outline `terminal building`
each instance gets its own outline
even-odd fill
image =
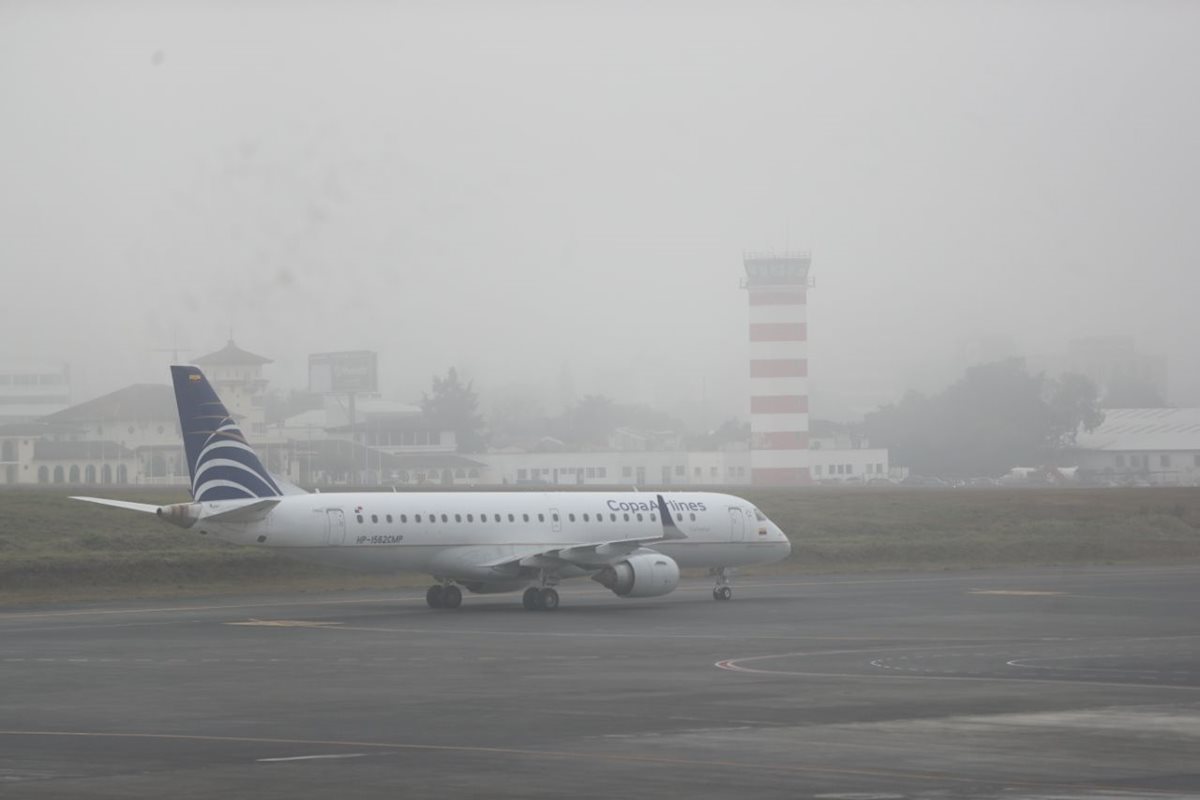
[[[30,484],[117,485],[187,485],[188,476],[173,389],[169,384],[135,384],[81,403],[58,408],[31,421],[0,425],[0,485]],[[213,377],[236,419],[263,432],[263,401],[266,385],[261,369],[269,360],[240,349],[231,340],[223,349],[197,359]],[[273,470],[280,464],[278,449],[269,442],[254,442]]]

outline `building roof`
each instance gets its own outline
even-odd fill
[[[34,444],[34,460],[87,460],[124,458],[133,455],[131,451],[112,441],[58,441],[42,440]]]
[[[1147,409],[1106,409],[1105,421],[1092,432],[1081,432],[1077,439],[1077,448],[1087,450],[1126,451],[1200,451],[1200,408],[1151,408]]]
[[[42,422],[53,424],[99,422],[112,422],[132,420],[143,421],[176,421],[178,413],[173,388],[167,385],[153,384],[136,384],[70,407],[42,418]]]
[[[223,349],[195,358],[194,363],[201,366],[213,365],[228,366],[252,366],[272,363],[270,359],[249,352],[238,347],[231,338]]]

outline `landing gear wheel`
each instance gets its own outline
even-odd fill
[[[530,587],[524,592],[523,599],[523,605],[526,610],[539,610],[542,606],[542,593],[537,587]]]
[[[710,570],[710,575],[716,576],[716,584],[713,589],[713,599],[719,601],[729,601],[732,597],[732,589],[730,585],[733,572],[734,571],[726,567],[718,567]]]
[[[437,609],[443,607],[444,599],[444,588],[440,585],[434,585],[427,590],[426,597],[427,604],[430,608]]]
[[[559,594],[554,588],[547,588],[541,591],[541,609],[548,611],[552,611],[557,609],[559,605]]]
[[[460,607],[463,599],[461,590],[456,585],[448,585],[443,588],[441,602],[443,608],[450,609],[456,609]]]

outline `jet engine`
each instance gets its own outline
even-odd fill
[[[628,598],[661,596],[672,592],[679,584],[680,573],[678,565],[671,557],[655,552],[643,552],[632,555],[625,560],[605,567],[591,578],[619,596]]]

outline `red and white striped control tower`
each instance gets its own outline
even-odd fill
[[[741,282],[749,297],[751,453],[751,478],[754,485],[795,486],[810,483],[808,444],[807,328],[806,311],[807,290],[813,285],[809,275],[811,259],[809,254],[749,254],[744,257],[745,278]]]

